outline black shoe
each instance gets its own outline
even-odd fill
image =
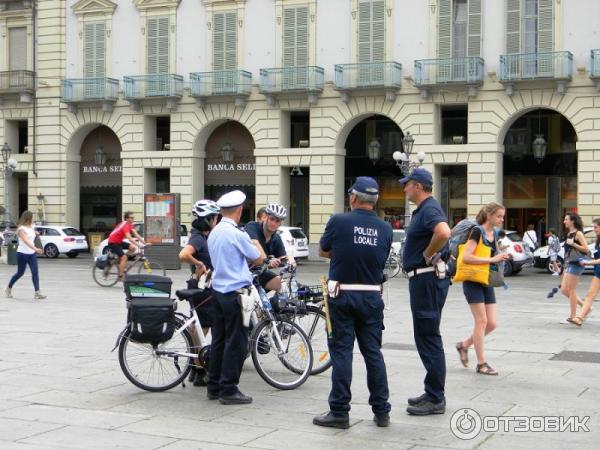
[[[412,406],[416,405],[427,399],[427,394],[425,393],[417,397],[414,397],[408,398],[408,404]]]
[[[193,382],[193,385],[203,387],[207,386],[208,382],[208,376],[204,368],[197,368],[196,371],[195,378]]]
[[[335,428],[342,429],[347,429],[350,427],[349,420],[349,416],[338,416],[334,415],[330,410],[328,413],[313,418],[313,424],[319,426]]]
[[[195,382],[196,378],[196,368],[194,367],[192,367],[190,373],[189,372],[188,382],[193,383]]]
[[[249,404],[253,401],[252,397],[244,395],[244,394],[238,391],[238,392],[232,395],[226,396],[220,396],[219,400],[221,404],[226,405],[245,404]]]
[[[412,415],[420,415],[420,416],[436,414],[444,414],[446,404],[445,400],[439,403],[435,403],[429,400],[425,400],[420,403],[416,405],[407,407],[407,412]]]
[[[207,392],[207,399],[210,400],[217,400],[219,399],[219,395],[217,394],[213,394],[209,392]]]
[[[375,414],[373,419],[377,426],[380,427],[388,427],[390,423],[390,418],[389,414],[385,413],[383,414]]]

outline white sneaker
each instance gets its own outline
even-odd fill
[[[46,299],[47,297],[40,292],[42,291],[36,291],[34,295],[34,299]]]
[[[552,276],[558,276],[561,275],[557,272],[554,272],[553,271]]]
[[[8,287],[5,290],[5,297],[8,298],[13,298],[12,293],[12,289]]]

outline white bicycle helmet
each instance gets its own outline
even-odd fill
[[[207,217],[213,215],[219,215],[220,209],[213,200],[198,200],[194,205],[192,211],[192,215],[196,217],[201,218]]]
[[[287,211],[285,207],[284,206],[277,203],[270,203],[266,206],[265,210],[266,214],[277,218],[282,220],[286,218],[287,216]]]

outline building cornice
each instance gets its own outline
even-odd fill
[[[107,0],[81,0],[71,7],[73,11],[76,15],[81,15],[93,13],[112,14],[116,8],[117,4],[111,1]]]
[[[177,8],[181,0],[133,0],[134,5],[140,10],[149,10],[153,9],[166,8],[173,9]]]

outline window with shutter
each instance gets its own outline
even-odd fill
[[[298,89],[307,85],[308,81],[309,49],[309,31],[308,27],[309,17],[309,8],[306,6],[298,6],[294,7],[286,7],[283,11],[283,65],[284,69],[282,81],[284,89]]]
[[[169,17],[152,17],[147,19],[147,74],[169,74]]]
[[[467,56],[473,57],[477,57],[481,55],[481,27],[482,23],[481,18],[481,10],[482,12],[481,0],[469,0],[468,5],[468,18],[467,41]]]
[[[372,64],[385,62],[386,57],[385,52],[385,0],[361,0],[358,5],[358,44],[357,49],[358,53],[357,58],[358,63],[371,64],[368,66],[359,67],[358,74],[358,84],[364,86],[375,85],[379,85],[383,83],[384,75],[384,69],[383,64]]]
[[[554,56],[549,53],[554,51],[554,41],[553,24],[554,20],[553,7],[553,0],[538,0],[537,23],[537,44],[536,53],[538,53],[537,64],[538,62],[537,75],[546,77],[554,75]]]
[[[105,77],[105,62],[106,58],[105,43],[105,22],[96,22],[94,23],[86,23],[84,26],[84,53],[83,76],[86,78],[101,77]]]
[[[450,58],[452,57],[452,14],[453,10],[452,5],[452,0],[439,0],[438,5],[438,19],[437,23],[438,31],[438,42],[437,57],[441,59]]]
[[[227,11],[213,14],[213,71],[219,71],[233,70],[237,69],[237,11]],[[213,93],[220,93],[222,94],[234,91],[237,78],[233,72],[221,72],[213,74],[213,84],[212,89]]]
[[[506,15],[507,13],[506,22],[506,52],[509,54],[516,54],[521,52],[521,0],[506,0]]]
[[[26,27],[14,27],[9,29],[9,70],[14,71],[23,70],[27,70],[27,44]]]

